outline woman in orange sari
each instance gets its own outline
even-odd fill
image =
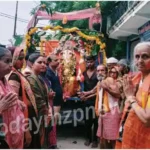
[[[124,91],[126,98],[126,104],[122,119],[119,136],[118,140],[116,144],[116,148],[129,149],[131,148],[136,149],[142,148],[143,149],[150,148],[150,42],[144,42],[137,44],[137,45],[134,50],[134,55],[135,63],[139,71],[136,76],[134,76],[132,80],[130,76],[125,76],[123,79],[123,85]]]
[[[35,120],[37,120],[38,113],[35,99],[34,94],[32,91],[29,83],[22,73],[20,71],[23,66],[25,56],[24,55],[23,49],[21,47],[17,47],[14,52],[13,57],[13,67],[11,72],[8,77],[9,84],[11,85],[13,89],[19,97],[19,99],[25,103],[27,108],[24,113],[26,121],[25,123],[28,125],[24,133],[25,140],[24,141],[24,148],[31,148],[29,149],[37,148],[41,148],[39,132],[35,132],[37,131],[37,127],[35,123]]]

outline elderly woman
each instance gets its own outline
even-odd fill
[[[123,80],[123,85],[124,91],[126,98],[126,104],[124,112],[122,119],[118,141],[116,145],[116,148],[130,149],[131,148],[136,149],[145,148],[143,149],[150,148],[150,42],[143,42],[138,44],[137,44],[134,50],[134,60],[139,72],[133,79],[129,76],[125,76]]]
[[[129,73],[130,71],[129,62],[125,59],[121,59],[118,63],[118,68],[119,74],[121,77],[124,76],[124,75]]]
[[[27,80],[20,71],[23,66],[25,56],[24,55],[23,49],[21,47],[17,47],[14,52],[13,57],[13,67],[11,72],[8,77],[9,83],[12,87],[13,89],[19,97],[20,101],[22,101],[26,104],[27,108],[24,113],[26,120],[26,124],[28,124],[28,126],[27,126],[24,134],[25,138],[24,144],[24,148],[40,148],[40,141],[39,132],[35,132],[37,129],[37,127],[34,120],[37,119],[38,111],[37,113],[37,108],[34,95],[31,89],[30,85]]]
[[[45,71],[46,64],[45,57],[41,55],[38,53],[34,53],[29,56],[29,60],[32,64],[32,70],[31,74],[27,77],[30,83],[32,90],[34,93],[35,98],[38,112],[38,118],[40,123],[41,121],[40,128],[40,141],[42,148],[48,148],[48,128],[47,128],[49,125],[51,117],[51,108],[48,99],[48,89],[41,76],[40,77],[41,72]],[[46,115],[47,119],[43,117],[45,117]]]
[[[9,149],[10,148],[14,149],[19,148],[17,149],[22,149],[23,147],[24,136],[23,125],[22,120],[23,122],[24,116],[22,110],[22,106],[24,105],[20,102],[19,101],[17,96],[6,80],[5,77],[11,70],[12,66],[12,57],[11,53],[8,49],[0,47],[0,116],[2,117],[2,121],[4,124],[4,131],[6,135],[6,137],[5,139],[9,146]],[[8,147],[3,147],[4,142],[0,141],[0,148],[8,148]],[[12,121],[17,123],[16,126],[11,126]],[[0,134],[1,137],[2,134]],[[7,126],[7,130],[6,128]]]
[[[131,74],[130,70],[129,63],[126,59],[121,59],[118,63],[118,68],[119,76],[117,80],[118,87],[120,91],[121,96],[119,102],[119,106],[121,114],[123,111],[124,105],[125,103],[124,104],[125,100],[125,95],[123,89],[123,76],[128,75],[126,74],[130,75],[128,74],[134,75],[132,74]]]

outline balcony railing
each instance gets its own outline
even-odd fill
[[[107,19],[108,23],[107,21],[107,30],[111,30],[110,29],[122,16],[133,8],[137,6],[140,2],[141,1],[121,1],[117,2],[117,3],[114,9],[111,14]]]

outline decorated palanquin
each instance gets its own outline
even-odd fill
[[[98,2],[95,8],[91,8],[83,10],[66,13],[55,12],[51,15],[42,9],[48,10],[44,7],[40,7],[30,21],[28,25],[28,31],[25,37],[25,46],[26,44],[24,51],[26,55],[30,51],[35,51],[39,50],[41,54],[47,56],[53,53],[57,55],[60,59],[60,65],[58,69],[60,80],[63,88],[64,98],[66,99],[72,97],[77,97],[77,91],[82,90],[82,83],[84,80],[82,73],[86,70],[85,59],[85,55],[93,55],[97,57],[98,63],[106,64],[106,55],[105,51],[106,45],[104,41],[104,37],[102,33],[96,31],[92,31],[93,24],[101,24],[102,19],[101,17],[100,6]],[[89,32],[80,29],[76,27],[69,28],[65,28],[61,26],[50,26],[50,25],[43,27],[35,27],[38,17],[53,20],[62,20],[65,25],[67,21],[72,20],[89,19],[89,28],[90,28]],[[46,40],[42,35],[46,35],[47,30],[58,31],[62,32],[65,35],[59,40],[54,39],[50,40]]]

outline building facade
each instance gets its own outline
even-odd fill
[[[109,38],[116,39],[123,41],[126,41],[127,44],[126,55],[127,53],[126,58],[131,61],[132,61],[133,57],[133,50],[136,44],[141,41],[150,41],[150,1],[118,1],[115,6],[114,9],[110,15],[107,19],[107,33],[109,37]]]

